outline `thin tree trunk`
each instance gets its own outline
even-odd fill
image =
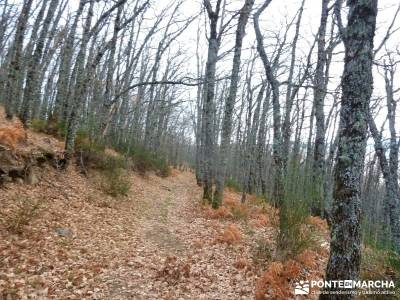
[[[208,201],[210,204],[212,201],[212,183],[213,185],[212,175],[213,171],[212,166],[214,155],[213,124],[214,107],[215,87],[216,66],[218,58],[218,54],[220,43],[218,38],[217,27],[221,3],[221,0],[217,0],[216,8],[214,12],[209,0],[204,0],[204,4],[206,8],[210,22],[210,32],[208,42],[208,53],[205,76],[205,88],[204,111],[203,115],[204,123],[204,168],[203,191],[203,199]]]
[[[328,6],[329,0],[322,0],[322,4],[320,24],[318,34],[317,45],[318,49],[317,56],[317,64],[314,79],[314,102],[316,125],[316,131],[314,151],[313,173],[313,183],[316,187],[316,197],[313,204],[317,206],[317,214],[321,216],[323,215],[324,202],[323,201],[323,189],[324,167],[325,145],[325,130],[324,107],[324,102],[326,91],[326,87],[324,75],[324,71],[326,63],[325,41],[328,13]]]
[[[7,79],[6,86],[5,90],[6,90],[4,102],[5,106],[6,117],[10,119],[13,117],[14,113],[13,107],[14,103],[19,103],[21,95],[21,92],[19,88],[19,83],[23,80],[21,72],[21,65],[22,51],[24,39],[25,32],[33,0],[25,0],[20,14],[18,19],[16,32],[15,35],[11,50],[11,60],[9,66]]]
[[[46,17],[44,20],[42,28],[39,37],[35,44],[35,49],[33,54],[29,61],[28,66],[26,81],[26,86],[24,90],[24,94],[20,116],[23,123],[26,127],[30,117],[31,109],[35,110],[34,111],[33,117],[38,117],[39,110],[40,104],[40,100],[41,82],[39,82],[40,74],[40,61],[42,57],[43,51],[50,26],[58,5],[59,0],[51,0]],[[32,108],[32,102],[35,105]]]
[[[239,19],[236,31],[236,36],[233,61],[232,66],[232,71],[230,81],[229,93],[225,103],[224,114],[222,126],[221,141],[219,157],[219,165],[217,169],[215,181],[216,183],[216,189],[214,194],[213,205],[214,208],[218,208],[222,202],[223,197],[224,179],[226,175],[226,166],[228,153],[232,131],[232,115],[237,92],[241,59],[241,55],[243,39],[245,34],[245,30],[254,1],[255,0],[246,0],[240,11]]]
[[[76,133],[78,129],[80,115],[81,113],[81,109],[85,100],[88,81],[90,74],[84,74],[85,68],[85,57],[88,43],[90,38],[89,34],[93,15],[94,1],[90,0],[90,4],[85,23],[84,28],[83,36],[78,55],[77,55],[75,68],[77,76],[72,110],[68,124],[66,140],[65,144],[66,158],[67,164],[72,157],[74,150]]]

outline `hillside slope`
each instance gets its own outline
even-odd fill
[[[133,174],[130,179],[132,183],[132,191],[128,197],[121,199],[109,199],[100,193],[74,169],[62,174],[50,168],[37,185],[29,189],[22,183],[10,184],[0,197],[4,209],[1,213],[12,216],[16,201],[29,199],[40,202],[38,213],[29,225],[25,226],[20,234],[12,234],[1,224],[0,239],[4,242],[0,249],[3,273],[0,280],[2,293],[22,296],[32,294],[55,299],[179,299],[253,299],[256,281],[260,271],[253,261],[254,252],[261,238],[269,238],[271,250],[275,228],[266,222],[251,223],[236,222],[243,238],[237,241],[233,237],[231,245],[229,237],[225,242],[218,239],[225,228],[234,221],[209,218],[209,214],[199,205],[200,189],[195,187],[193,175],[187,172],[174,172],[175,176],[164,179],[151,175],[147,179]],[[324,270],[322,264],[318,271]]]
[[[141,176],[131,171],[126,175],[131,190],[126,196],[112,197],[104,193],[98,183],[99,173],[90,171],[88,177],[83,176],[75,163],[65,170],[59,170],[49,162],[35,168],[35,181],[30,183],[20,179],[3,184],[0,196],[1,209],[0,236],[0,295],[8,299],[254,299],[255,295],[259,299],[287,299],[293,296],[295,278],[322,276],[327,256],[325,239],[327,234],[325,225],[319,221],[309,223],[320,232],[320,251],[307,251],[293,260],[283,263],[273,262],[278,211],[253,196],[248,195],[249,203],[245,205],[240,204],[240,194],[226,189],[223,207],[216,211],[201,203],[201,189],[196,185],[193,173],[173,169],[169,177],[161,178],[153,174]],[[15,157],[20,160],[23,150],[26,157],[33,153],[46,153],[41,145],[46,144],[56,152],[62,152],[62,143],[52,137],[28,131],[28,141],[18,147]]]

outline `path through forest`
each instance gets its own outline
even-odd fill
[[[192,172],[173,169],[168,177],[162,178],[149,171],[145,176],[126,168],[122,174],[130,189],[125,196],[112,197],[105,192],[103,182],[111,180],[100,171],[92,169],[84,175],[78,165],[74,163],[65,170],[59,170],[49,163],[30,167],[32,175],[27,183],[20,177],[3,185],[0,195],[0,299],[204,299],[280,299],[290,299],[293,295],[293,279],[298,278],[322,278],[327,258],[327,241],[328,229],[326,223],[319,218],[309,217],[302,230],[311,231],[319,238],[312,245],[314,250],[306,249],[292,260],[274,261],[280,258],[274,254],[279,212],[254,195],[248,195],[246,204],[239,203],[242,195],[227,188],[224,193],[223,206],[216,210],[202,204],[202,189],[196,185],[195,177]],[[56,138],[29,130],[27,144],[17,148],[18,157],[30,157],[35,153],[53,157],[62,152],[63,146]],[[109,157],[121,155],[107,148],[102,154]]]
[[[175,176],[164,179],[152,177],[142,186],[138,190],[136,195],[141,195],[139,219],[132,223],[134,229],[131,237],[135,245],[131,251],[131,255],[126,257],[128,264],[104,274],[101,279],[106,285],[108,294],[105,298],[120,299],[129,299],[133,298],[144,299],[242,299],[253,298],[254,282],[254,274],[245,269],[240,271],[234,267],[235,261],[245,254],[244,246],[226,246],[214,242],[219,225],[216,221],[205,219],[198,204],[200,200],[201,190],[196,187],[193,175],[187,172],[182,173],[174,172]]]
[[[247,299],[253,299],[256,272],[250,263],[257,236],[274,239],[272,226],[253,229],[247,224],[237,224],[244,236],[238,243],[228,244],[217,240],[221,234],[233,221],[206,217],[207,210],[200,204],[201,190],[196,184],[192,173],[173,170],[169,178],[161,178],[154,175],[143,177],[133,173],[128,175],[131,181],[131,190],[128,196],[122,199],[113,199],[100,192],[93,179],[87,180],[73,168],[63,173],[47,167],[36,186],[26,186],[23,182],[10,183],[0,197],[4,207],[3,214],[11,216],[17,210],[15,205],[21,198],[41,202],[36,218],[18,234],[12,234],[4,228],[6,224],[1,224],[0,239],[6,242],[0,246],[0,258],[3,264],[0,280],[0,291],[23,298],[29,295],[45,299]],[[238,199],[241,195],[227,192],[228,196]]]

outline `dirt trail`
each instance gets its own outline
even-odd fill
[[[135,240],[136,244],[127,264],[104,275],[103,279],[107,284],[108,293],[104,294],[105,298],[114,299],[252,299],[253,286],[254,278],[244,270],[239,272],[233,265],[236,259],[242,255],[243,246],[234,247],[213,243],[218,225],[202,216],[198,204],[200,200],[201,191],[196,185],[192,173],[176,173],[174,177],[163,179],[152,177],[148,185],[144,185],[141,190],[142,197],[140,208],[139,219],[135,222],[136,230],[131,238]]]
[[[80,175],[74,168],[62,173],[49,168],[36,186],[27,186],[22,183],[10,183],[0,195],[3,215],[12,215],[17,198],[40,201],[41,205],[38,216],[19,234],[12,234],[5,229],[7,222],[0,222],[0,273],[0,295],[11,295],[12,299],[27,299],[28,295],[35,299],[254,299],[255,274],[251,268],[235,269],[234,264],[239,259],[251,259],[250,247],[253,241],[246,238],[238,244],[230,245],[214,242],[228,221],[212,220],[204,217],[204,212],[200,205],[201,190],[196,186],[193,173],[173,171],[173,175],[165,179],[152,175],[144,178],[136,174],[129,175],[132,187],[128,197],[121,199],[112,199],[99,192],[95,185]],[[256,233],[265,235],[262,230]]]

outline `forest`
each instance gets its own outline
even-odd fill
[[[0,0],[0,299],[373,299],[400,299],[400,189],[399,185],[400,119],[400,4],[395,0],[82,0]],[[330,284],[351,282],[351,286]]]

